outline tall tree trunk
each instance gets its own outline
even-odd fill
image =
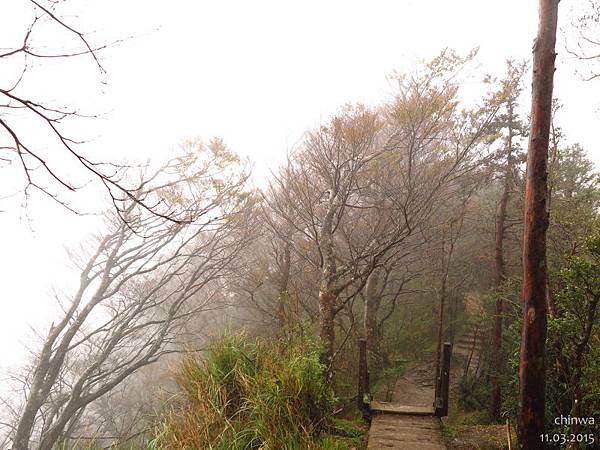
[[[291,266],[291,246],[289,242],[284,243],[283,255],[281,259],[280,272],[278,291],[279,291],[278,298],[278,312],[277,312],[279,324],[279,330],[281,334],[285,334],[285,330],[287,325],[287,320],[286,307],[289,301],[289,293],[288,288]]]
[[[42,402],[37,391],[35,393],[33,389],[30,392],[26,407],[20,418],[13,442],[12,450],[29,450],[29,444],[35,423],[35,419]]]
[[[559,142],[553,120],[551,123],[551,130],[549,146],[549,153],[548,172],[552,173],[557,164],[558,156],[558,150]],[[556,307],[552,293],[550,281],[549,277],[547,277],[546,284],[546,298],[548,310],[548,314],[550,318],[555,318],[557,315]],[[551,212],[552,204],[553,184],[551,180],[548,184],[547,193],[547,210]],[[556,110],[555,108],[553,111],[553,117]]]
[[[435,374],[435,380],[436,398],[439,393],[437,392],[438,386],[438,380],[440,376],[441,368],[441,356],[443,337],[446,296],[448,273],[448,267],[446,267],[442,279],[442,283],[440,291],[439,303],[438,320],[437,340]]]
[[[506,277],[503,252],[504,230],[506,215],[506,211],[509,195],[507,183],[505,183],[504,191],[501,199],[496,228],[495,259],[495,283],[496,297],[492,354],[491,392],[490,415],[492,420],[497,421],[500,419],[501,401],[501,388],[498,380],[498,376],[502,366],[502,346],[503,324],[504,304],[501,291],[502,285]]]
[[[444,329],[445,311],[449,274],[454,250],[457,242],[461,235],[463,225],[466,212],[467,202],[470,195],[464,200],[461,208],[460,215],[457,219],[456,230],[456,234],[454,234],[454,228],[455,222],[451,220],[449,234],[449,246],[446,254],[446,237],[444,236],[442,244],[442,269],[443,269],[439,300],[439,314],[438,319],[437,342],[435,372],[435,383],[436,387],[435,396],[439,394],[437,390],[438,382],[441,372],[441,367],[442,347],[444,335]]]
[[[320,331],[320,336],[323,347],[321,355],[321,361],[325,368],[325,378],[327,383],[331,383],[333,376],[332,367],[334,352],[335,331],[334,327],[335,309],[337,295],[324,285],[319,293]]]
[[[365,299],[364,322],[365,336],[367,344],[367,354],[371,356],[372,361],[374,356],[380,357],[380,337],[378,331],[377,316],[381,301],[381,292],[379,288],[379,269],[375,268],[368,278],[365,288]]]
[[[338,293],[335,288],[336,272],[336,266],[333,239],[333,219],[335,211],[334,205],[336,201],[335,196],[330,201],[329,209],[323,220],[322,231],[322,253],[323,259],[319,292],[320,336],[323,347],[321,355],[321,361],[325,366],[325,379],[327,383],[331,383],[333,376],[333,365],[335,334],[334,322],[336,311],[337,297]]]
[[[18,422],[13,442],[12,450],[28,450],[30,441],[35,425],[37,416],[41,407],[49,394],[52,385],[52,381],[49,383],[47,379],[51,364],[51,347],[54,340],[48,338],[40,355],[25,405]],[[51,329],[50,335],[53,333]]]
[[[548,225],[547,198],[547,160],[552,108],[553,80],[555,65],[555,47],[559,0],[539,0],[539,24],[538,33],[533,52],[533,73],[531,127],[528,149],[523,242],[523,283],[522,290],[523,322],[521,340],[519,378],[520,382],[519,409],[519,435],[521,446],[529,450],[545,448],[539,436],[544,433],[545,391],[545,348],[547,321],[546,290],[546,233]]]
[[[513,122],[514,118],[512,101],[508,104],[508,121],[507,156],[502,195],[500,201],[496,224],[494,269],[495,275],[495,290],[497,295],[495,309],[492,354],[491,391],[490,416],[493,421],[499,421],[501,408],[501,388],[499,382],[499,374],[502,368],[502,344],[503,326],[504,304],[501,292],[502,286],[506,279],[506,272],[504,254],[505,225],[507,216],[507,210],[511,189],[512,160]]]
[[[441,370],[442,345],[443,339],[445,308],[447,289],[447,285],[451,260],[454,247],[454,242],[452,233],[452,225],[451,223],[450,232],[450,244],[447,256],[446,253],[446,237],[444,236],[442,244],[442,278],[439,297],[439,304],[437,330],[436,365],[435,363],[435,396],[438,397],[438,380],[440,376]]]
[[[68,422],[68,417],[70,414],[64,414],[60,420],[50,428],[46,434],[42,438],[39,445],[38,450],[52,450],[57,442],[61,437],[63,433],[64,429]],[[71,414],[76,414],[75,413],[74,410]]]

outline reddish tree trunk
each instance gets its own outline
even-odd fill
[[[539,27],[533,53],[533,74],[532,97],[531,130],[528,147],[523,246],[523,284],[522,289],[523,315],[519,375],[520,382],[519,409],[519,436],[522,447],[531,450],[545,448],[539,437],[544,431],[545,393],[545,351],[547,311],[546,300],[546,232],[548,225],[547,200],[547,167],[549,136],[551,122],[556,33],[559,0],[539,0]]]

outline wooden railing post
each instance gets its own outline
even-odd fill
[[[369,377],[367,359],[367,343],[366,339],[362,338],[359,341],[359,363],[358,384],[357,405],[358,409],[364,413],[368,413],[368,403],[365,403],[365,396],[369,396]]]
[[[442,361],[440,373],[437,383],[435,406],[435,415],[439,417],[443,417],[448,415],[450,376],[450,365],[452,349],[452,344],[446,341],[443,346],[442,357]]]

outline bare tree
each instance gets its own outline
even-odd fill
[[[391,364],[388,352],[381,348],[384,335],[384,327],[393,316],[397,309],[398,305],[403,297],[413,292],[409,287],[411,282],[420,277],[423,269],[419,264],[422,254],[418,251],[423,243],[418,239],[410,245],[406,242],[402,245],[404,252],[388,256],[371,272],[363,289],[360,294],[364,303],[363,329],[366,340],[370,367],[381,365],[388,368]]]
[[[523,242],[523,284],[522,288],[523,318],[519,369],[520,391],[519,431],[521,445],[528,449],[536,449],[545,447],[539,436],[544,432],[545,397],[545,346],[547,327],[547,307],[546,232],[548,227],[547,192],[547,164],[552,111],[553,85],[556,53],[555,49],[558,14],[558,0],[539,0],[539,26],[533,52],[533,72],[531,126],[528,149]]]
[[[274,214],[291,227],[298,236],[293,243],[294,252],[304,255],[320,273],[319,288],[320,334],[325,347],[323,359],[330,373],[335,350],[335,317],[364,287],[370,274],[385,258],[402,249],[401,244],[426,224],[439,206],[452,197],[460,185],[460,180],[476,170],[483,137],[497,109],[493,103],[472,111],[464,111],[459,108],[457,74],[474,55],[462,58],[449,52],[444,52],[417,73],[398,77],[399,93],[393,101],[374,111],[361,107],[348,108],[327,125],[309,134],[305,144],[291,157],[287,166],[283,167],[265,197]]]
[[[435,367],[436,397],[438,396],[439,380],[441,368],[442,349],[446,322],[445,314],[447,306],[448,294],[450,290],[450,278],[451,268],[454,262],[456,247],[462,236],[465,219],[469,202],[476,186],[469,186],[466,190],[459,195],[456,204],[453,203],[454,210],[449,215],[449,220],[438,229],[442,234],[441,244],[440,265],[441,265],[439,273],[440,281],[438,292],[438,310],[437,333],[436,356]]]
[[[337,302],[339,294],[367,274],[371,266],[368,260],[372,257],[373,247],[368,242],[376,243],[372,235],[359,241],[350,239],[353,233],[343,221],[349,211],[369,208],[359,194],[365,187],[363,174],[370,167],[380,151],[375,144],[380,123],[376,114],[362,107],[357,107],[333,119],[329,125],[309,134],[303,149],[292,157],[288,165],[280,170],[266,197],[272,210],[286,225],[293,228],[303,239],[297,241],[295,250],[311,261],[320,272],[319,289],[320,335],[324,344],[323,361],[328,369],[328,379],[330,379],[335,343],[334,318],[344,305]],[[307,250],[299,248],[304,240]]]
[[[588,65],[584,71],[578,71],[584,80],[589,81],[596,79],[600,77],[600,68],[598,65],[600,61],[600,2],[597,0],[588,0],[584,2],[578,2],[575,6],[575,16],[572,26],[575,32],[575,39],[567,37],[567,52],[576,58]]]
[[[198,313],[218,306],[217,300],[223,296],[221,278],[235,266],[236,255],[247,243],[249,233],[233,233],[252,224],[251,197],[243,191],[247,176],[239,161],[221,145],[214,144],[208,147],[195,145],[190,152],[142,180],[143,189],[137,193],[140,200],[154,202],[159,198],[169,204],[181,204],[193,220],[189,225],[165,221],[140,206],[140,202],[131,201],[123,212],[125,223],[114,213],[107,216],[107,233],[97,237],[91,256],[81,264],[79,287],[73,295],[59,299],[64,309],[63,317],[51,326],[35,359],[26,389],[26,395],[13,438],[13,450],[26,450],[35,438],[39,449],[50,450],[58,440],[74,426],[88,405],[111,391],[139,369],[156,361],[164,355],[181,350],[181,343],[189,341],[184,334],[186,321]]]
[[[246,318],[247,322],[253,321],[263,332],[275,332],[279,334],[286,334],[292,326],[299,321],[311,316],[302,314],[292,305],[292,298],[297,306],[300,301],[297,290],[297,282],[302,276],[303,267],[301,261],[297,260],[297,255],[292,254],[292,245],[293,237],[291,231],[286,227],[274,222],[275,219],[263,202],[259,217],[260,226],[255,229],[257,237],[250,246],[245,249],[239,257],[245,262],[240,265],[240,271],[231,278],[228,285],[230,290],[236,297],[236,314],[240,314],[241,308],[251,316]]]
[[[106,73],[100,58],[100,53],[107,48],[122,41],[95,43],[72,23],[72,17],[62,18],[62,11],[69,2],[49,0],[26,0],[31,18],[29,25],[24,29],[20,41],[9,48],[0,48],[0,64],[11,76],[4,77],[0,83],[0,163],[5,171],[11,166],[21,170],[24,186],[15,188],[16,192],[22,190],[27,201],[32,191],[39,192],[72,211],[78,212],[64,194],[77,192],[87,184],[89,175],[103,186],[121,218],[125,219],[125,209],[131,201],[137,202],[148,211],[169,221],[182,222],[182,218],[172,211],[166,214],[135,194],[140,187],[130,182],[125,175],[128,168],[126,164],[95,160],[84,153],[85,140],[75,135],[72,131],[81,120],[90,119],[96,116],[82,113],[77,108],[63,106],[56,102],[49,102],[32,93],[27,82],[34,70],[44,68],[45,64],[61,60],[67,61],[89,57],[102,78]]]

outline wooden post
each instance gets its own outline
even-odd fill
[[[512,450],[512,444],[511,429],[510,420],[508,419],[506,419],[506,425],[508,444],[508,450]]]
[[[359,363],[358,384],[357,405],[358,409],[364,413],[368,412],[368,404],[364,402],[365,395],[369,395],[369,377],[367,361],[367,343],[366,339],[362,338],[359,341]]]
[[[442,357],[442,361],[440,375],[437,381],[437,394],[435,404],[435,415],[438,417],[444,417],[448,415],[449,395],[449,387],[450,365],[452,349],[452,344],[449,342],[445,342],[443,346]]]

